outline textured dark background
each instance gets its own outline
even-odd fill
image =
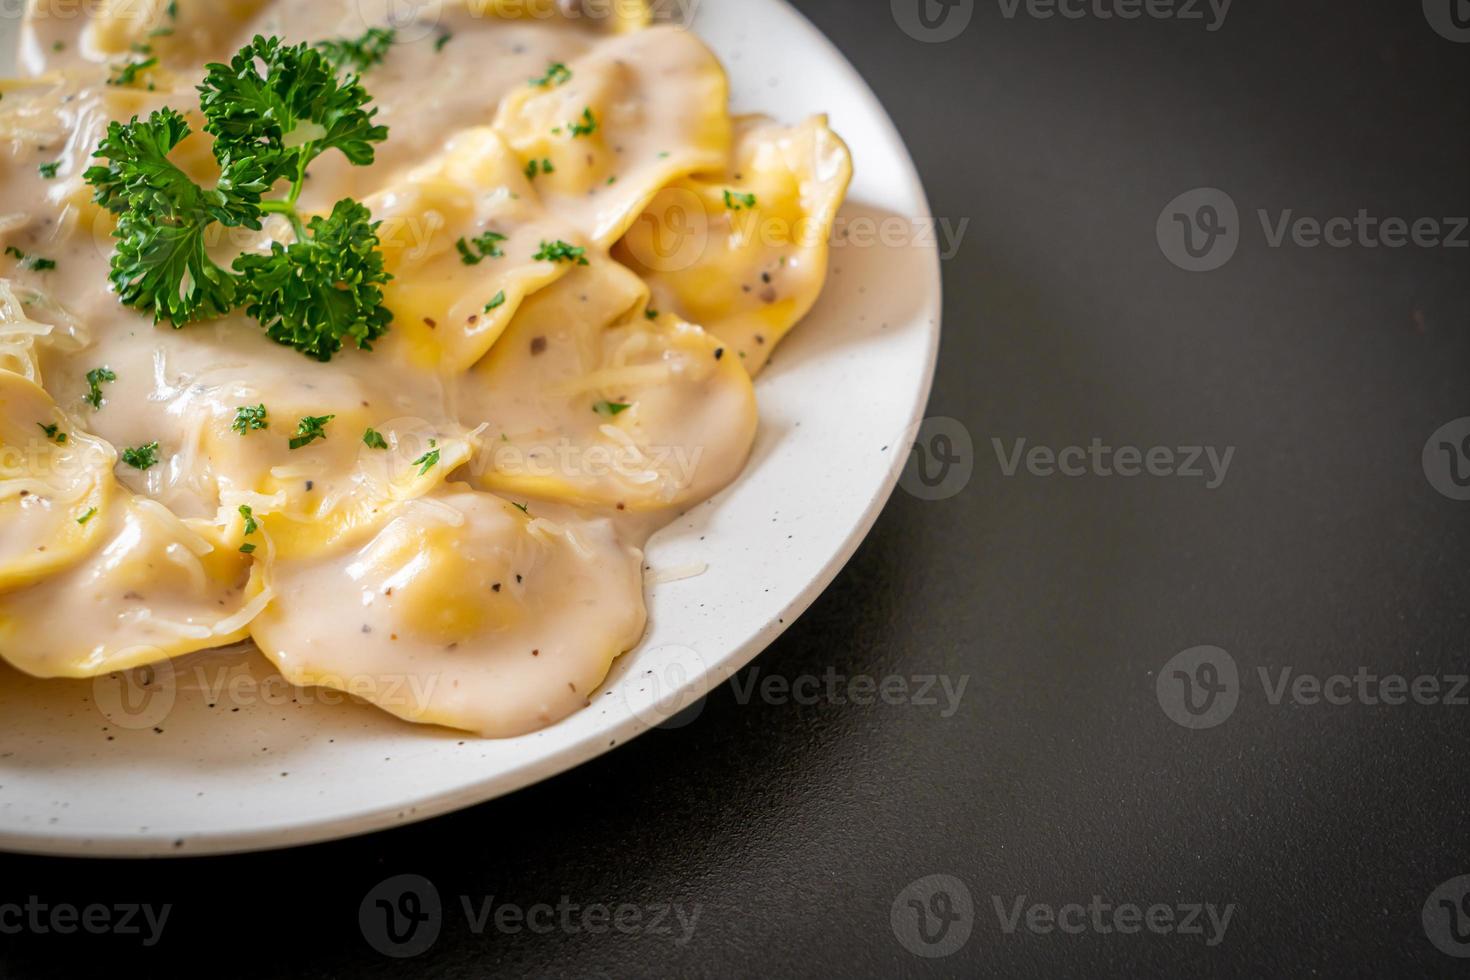
[[[156,864],[0,858],[0,901],[170,903],[176,906],[161,943],[150,950],[125,937],[0,936],[0,977],[80,976],[97,955],[144,972],[279,977],[1074,975],[1086,976],[1463,974],[1465,964],[1430,945],[1419,912],[1437,885],[1470,871],[1469,707],[1270,704],[1255,669],[1445,676],[1470,671],[1470,506],[1435,492],[1420,465],[1421,448],[1440,425],[1470,413],[1470,249],[1269,248],[1254,213],[1432,218],[1470,215],[1470,50],[1431,31],[1418,2],[1239,1],[1216,32],[1199,21],[1006,18],[996,0],[982,0],[962,37],[937,45],[905,36],[882,0],[798,2],[870,80],[912,146],[938,216],[971,220],[961,251],[946,266],[945,342],[932,414],[961,419],[975,442],[974,475],[962,493],[933,503],[899,492],[850,566],[815,607],[757,662],[762,674],[970,677],[957,713],[923,705],[741,704],[727,686],[683,729],[654,732],[583,768],[494,804],[369,838],[269,855]],[[1213,492],[1192,479],[1003,476],[991,439],[1063,447],[1098,438],[1115,445],[1236,447],[1226,482]],[[1028,902],[1234,903],[1229,933],[1213,948],[1201,936],[1004,933],[992,906]],[[471,933],[458,896],[509,902],[675,904],[701,911],[693,936]],[[1240,208],[1243,238],[1230,264],[1206,275],[1179,271],[1160,252],[1154,222],[1174,196],[1202,185],[1226,190]],[[382,879],[403,872],[432,880],[448,910],[439,941],[420,958],[399,962],[372,951],[359,927],[358,903]],[[1245,687],[1232,718],[1208,732],[1179,727],[1162,711],[1154,680],[1173,654],[1206,643],[1230,651]],[[919,959],[898,941],[889,910],[911,881],[942,872],[963,881],[976,905],[969,943],[947,959]]]

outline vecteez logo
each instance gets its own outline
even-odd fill
[[[685,947],[692,940],[703,912],[702,905],[678,903],[580,902],[563,893],[556,902],[522,903],[502,901],[493,895],[477,896],[462,894],[454,896],[466,928],[473,936],[530,934],[540,936],[556,933],[567,935],[638,935],[672,940],[676,946]],[[426,954],[440,938],[446,918],[445,906],[434,883],[420,875],[404,874],[387,879],[369,890],[359,905],[359,924],[365,940],[377,952],[395,959],[408,959]]]
[[[1446,424],[1432,434],[1423,448],[1421,461],[1427,480],[1436,491],[1447,498],[1458,501],[1470,501],[1470,417],[1462,417]]]
[[[423,40],[438,33],[443,4],[435,0],[389,0],[387,7],[387,26],[395,32],[395,42],[400,44]],[[372,18],[374,13],[382,9],[380,1],[358,7],[365,27],[378,26],[382,22]]]
[[[1426,935],[1434,946],[1446,955],[1457,958],[1470,958],[1470,875],[1462,875],[1444,883],[1434,890],[1424,904],[1421,914],[1422,924]]]
[[[919,500],[936,501],[954,498],[970,484],[974,472],[975,454],[973,438],[964,423],[953,417],[929,417],[909,428],[897,445],[910,447],[900,478],[900,487]]]
[[[1431,27],[1441,36],[1450,41],[1463,44],[1470,43],[1470,0],[1422,0],[1424,14]]]
[[[32,894],[24,903],[0,901],[0,934],[9,936],[22,934],[71,936],[80,933],[137,937],[144,948],[156,947],[160,941],[173,908],[173,904],[106,904],[96,903],[80,906],[69,903],[49,903]]]
[[[904,887],[895,898],[890,911],[890,923],[895,936],[904,949],[919,957],[934,959],[950,956],[962,949],[970,939],[975,921],[974,897],[965,883],[954,875],[934,874],[917,880]]]
[[[1198,646],[1184,651],[1174,656],[1159,673],[1156,679],[1156,696],[1163,711],[1172,720],[1183,727],[1195,730],[1210,729],[1223,724],[1235,711],[1240,695],[1239,671],[1234,658],[1220,647]]]
[[[1168,203],[1160,214],[1156,226],[1156,237],[1163,254],[1176,266],[1190,272],[1208,272],[1221,268],[1234,256],[1240,240],[1239,214],[1234,201],[1227,193],[1216,188],[1204,187],[1185,192]]]
[[[438,940],[443,924],[443,908],[438,890],[431,881],[419,875],[405,874],[384,880],[367,893],[359,906],[359,922],[362,933],[369,945],[383,955],[400,959],[416,957],[428,951]]]
[[[174,665],[159,648],[150,647],[148,655],[154,662],[146,666],[99,676],[93,680],[93,702],[108,721],[120,729],[138,731],[159,727],[174,709],[178,693],[178,684]]]
[[[1115,20],[1129,21],[1143,19],[1180,21],[1186,23],[1203,23],[1207,32],[1214,33],[1222,29],[1234,0],[998,0],[1003,16],[1009,21],[1023,11],[1031,19],[1046,20],[1057,18],[1071,21],[1086,20],[1110,21]]]
[[[975,0],[891,0],[891,9],[895,21],[908,37],[927,43],[943,43],[959,37],[968,27],[974,15]]]
[[[1470,674],[1417,674],[1382,673],[1362,664],[1349,671],[1322,675],[1285,666],[1260,666],[1252,671],[1267,707],[1289,705],[1306,708],[1391,707],[1414,705],[1425,707],[1470,707]],[[1173,656],[1155,677],[1155,695],[1164,714],[1179,725],[1196,731],[1220,726],[1233,715],[1247,687],[1234,657],[1217,646],[1196,646]]]
[[[994,942],[1016,937],[1039,938],[1082,935],[1161,936],[1202,943],[1210,949],[1223,944],[1238,907],[1235,903],[1197,902],[1119,901],[1098,894],[1062,902],[1037,901],[1026,894],[990,894],[988,903],[995,916]],[[980,917],[967,884],[954,875],[938,874],[916,880],[900,890],[890,909],[890,924],[901,946],[916,956],[932,960],[949,956],[961,951],[969,941]]]
[[[1259,207],[1255,212],[1266,247],[1274,250],[1290,247],[1306,250],[1362,248],[1391,250],[1409,247],[1425,249],[1470,249],[1470,216],[1379,216],[1362,207],[1353,215],[1332,215],[1325,218],[1299,214],[1292,208],[1273,211]],[[1229,194],[1213,186],[1189,190],[1167,203],[1156,221],[1156,239],[1161,252],[1173,265],[1190,272],[1217,271],[1233,258],[1243,239],[1244,227],[1237,204]]]
[[[629,678],[620,685],[624,701],[631,714],[649,728],[676,730],[687,726],[699,718],[706,703],[703,690],[709,671],[708,663],[699,652],[690,647],[679,644],[665,644],[640,655],[641,661],[650,665],[638,676]]]

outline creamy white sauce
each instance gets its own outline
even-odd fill
[[[741,186],[758,170],[785,214],[826,214],[845,190],[847,172],[817,173],[832,157],[804,159],[801,131],[734,129],[723,70],[699,41],[684,31],[562,17],[502,18],[479,3],[444,3],[423,23],[400,25],[400,41],[362,79],[389,134],[372,166],[354,167],[333,151],[312,164],[301,210],[321,214],[342,198],[362,199],[381,221],[394,324],[371,352],[348,348],[324,364],[272,342],[244,312],[175,330],[121,305],[108,286],[112,218],[92,204],[82,176],[107,125],[171,105],[199,128],[197,84],[205,61],[225,59],[258,32],[300,42],[355,36],[389,19],[390,0],[180,0],[176,20],[156,3],[150,19],[105,10],[90,22],[31,13],[22,57],[30,78],[0,85],[0,243],[31,258],[0,257],[0,544],[0,657],[33,675],[84,677],[252,638],[291,682],[342,688],[404,718],[502,736],[536,730],[580,708],[644,628],[642,549],[649,533],[738,478],[757,430],[750,335],[771,301],[742,308],[738,283],[728,284],[731,344],[709,323],[689,322],[691,277],[795,269],[790,321],[769,329],[772,345],[816,299],[826,256],[776,243],[754,252],[733,237],[676,270],[645,269],[620,241],[638,223],[666,220],[654,197],[682,180]],[[291,233],[280,220],[212,244],[220,263]],[[151,44],[161,63],[132,88],[106,84],[135,43]],[[454,244],[488,230],[504,235],[502,256],[467,265]],[[198,181],[212,180],[207,138],[196,134],[172,155]],[[331,416],[322,439],[293,451],[287,441],[305,416]],[[586,265],[533,258],[548,239],[585,249]],[[266,405],[269,427],[241,434],[234,426],[240,407]],[[118,461],[121,452],[158,443],[157,464],[144,469]],[[557,62],[570,67],[565,84],[531,85]],[[526,174],[530,161],[552,160],[552,173]],[[569,131],[591,117],[593,132]]]

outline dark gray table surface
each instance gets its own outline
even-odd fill
[[[1470,508],[1454,479],[1470,473],[1470,427],[1437,429],[1470,415],[1470,45],[1454,41],[1453,0],[1244,2],[1218,17],[1205,2],[1136,4],[1139,19],[1100,18],[1129,0],[1063,4],[1077,19],[1022,0],[958,4],[971,23],[949,42],[928,41],[907,1],[804,0],[798,3],[870,81],[911,145],[938,217],[970,223],[946,269],[945,340],[931,414],[970,438],[923,444],[960,462],[932,471],[940,501],[898,492],[849,568],[789,633],[683,728],[653,732],[587,766],[496,803],[368,838],[268,855],[146,864],[0,858],[0,902],[171,904],[159,942],[132,935],[0,935],[0,977],[73,977],[101,956],[118,971],[234,977],[1069,976],[1464,975],[1470,939],[1470,801],[1466,695],[1456,677],[1470,672]],[[436,940],[417,958],[386,957],[370,891],[394,875],[422,875],[443,903]],[[1007,459],[1021,448],[1160,447],[1154,475],[1122,476],[1128,455],[1066,454],[1073,476],[1049,473],[1042,455]],[[1191,446],[1233,453],[1222,480],[1187,475]],[[818,678],[815,698],[743,692],[771,678]],[[853,704],[853,680],[887,685],[890,703]],[[1334,223],[1332,244],[1316,244],[1305,218]],[[1396,248],[1394,218],[1420,235]],[[517,927],[517,909],[546,929]]]

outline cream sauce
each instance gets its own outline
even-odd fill
[[[369,25],[389,24],[390,0],[179,0],[175,16],[162,3],[117,1],[89,20],[51,16],[33,4],[22,55],[29,77],[0,86],[0,280],[0,656],[33,675],[83,677],[252,638],[290,681],[344,689],[404,718],[501,736],[533,731],[577,710],[643,632],[642,548],[649,532],[738,478],[755,436],[757,416],[750,366],[695,309],[689,284],[618,263],[608,253],[635,225],[669,220],[656,195],[684,181],[745,182],[741,168],[763,172],[784,217],[836,207],[847,170],[823,183],[777,127],[766,152],[747,125],[736,144],[723,69],[699,41],[685,31],[565,16],[501,17],[485,1],[428,5],[363,79],[389,137],[366,168],[330,152],[312,164],[302,211],[322,214],[343,197],[361,199],[380,221],[394,324],[371,352],[349,348],[321,364],[273,342],[243,312],[176,330],[121,305],[107,283],[114,219],[94,205],[82,175],[107,125],[171,105],[197,130],[172,156],[202,184],[214,179],[195,89],[207,60],[223,60],[257,33],[307,41],[359,37]],[[281,220],[211,243],[221,262],[291,234]],[[693,268],[750,271],[778,258],[727,247],[692,259]],[[825,276],[825,252],[801,255],[799,317]],[[106,83],[143,43],[160,59],[129,88]],[[493,230],[502,254],[469,264],[456,243]],[[290,449],[299,419],[330,416],[320,440]],[[586,265],[535,257],[549,240],[584,250]],[[268,410],[266,428],[239,430],[237,412],[259,404]],[[135,453],[156,443],[156,464],[140,467]],[[750,322],[733,291],[729,323]],[[570,75],[535,85],[557,63]]]

